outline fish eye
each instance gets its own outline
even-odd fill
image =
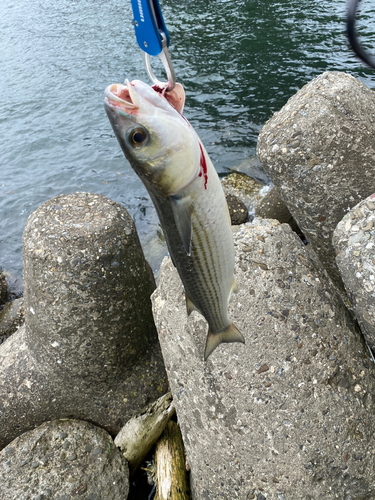
[[[129,134],[129,140],[131,145],[135,148],[142,146],[146,141],[148,137],[148,134],[146,129],[142,127],[137,127],[133,129],[132,129]]]

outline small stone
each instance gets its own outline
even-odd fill
[[[369,231],[373,228],[374,224],[374,220],[373,219],[369,221],[368,221],[366,225],[363,227],[363,231]]]
[[[258,374],[264,373],[265,372],[269,370],[269,369],[268,365],[264,364],[265,365],[261,365],[258,370]]]
[[[246,206],[239,198],[232,194],[226,194],[226,199],[231,219],[231,225],[239,225],[244,223],[248,220],[249,214]]]

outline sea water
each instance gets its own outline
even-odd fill
[[[43,202],[59,194],[80,191],[100,193],[124,205],[134,219],[148,260],[156,272],[166,251],[155,212],[144,188],[124,158],[103,108],[103,92],[107,85],[137,78],[149,82],[134,35],[130,0],[16,0],[1,0],[0,8],[0,267],[17,274],[22,274],[22,233],[27,217]],[[370,87],[375,87],[372,70],[362,66],[348,47],[345,35],[345,1],[283,0],[275,1],[259,0],[161,0],[162,11],[171,37],[170,51],[178,81],[186,88],[185,114],[201,138],[218,172],[224,174],[237,167],[259,177],[255,153],[258,134],[265,122],[300,88],[314,77],[326,70],[347,71]],[[364,45],[372,52],[375,39],[375,0],[363,0],[358,30]],[[158,58],[151,58],[155,73],[163,79]]]

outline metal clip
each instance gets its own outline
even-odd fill
[[[170,41],[168,32],[163,18],[158,0],[131,0],[133,11],[135,32],[138,44],[142,51],[143,59],[145,67],[152,81],[157,85],[163,88],[165,87],[165,83],[160,82],[155,76],[152,70],[150,62],[150,55],[154,56],[158,55],[162,62],[166,72],[168,81],[168,85],[166,90],[171,91],[175,86],[175,76],[171,60],[169,55],[168,48]]]
[[[162,62],[167,75],[168,85],[166,89],[168,92],[174,89],[176,81],[175,75],[172,63],[170,57],[167,45],[167,40],[166,36],[164,32],[160,32],[161,37],[163,46],[162,51],[158,55]],[[144,64],[147,72],[151,80],[155,84],[159,87],[164,87],[165,83],[158,80],[155,75],[151,67],[150,59],[150,55],[146,52],[142,51],[142,55]]]

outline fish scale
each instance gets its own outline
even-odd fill
[[[213,164],[193,128],[181,114],[184,101],[184,94],[181,86],[176,85],[176,91],[157,93],[143,82],[135,81],[125,86],[116,84],[106,89],[106,110],[117,138],[129,162],[142,181],[150,195],[158,215],[172,260],[177,269],[185,289],[188,315],[194,308],[206,318],[209,328],[204,356],[205,360],[221,342],[244,342],[243,336],[229,319],[227,309],[231,292],[236,289],[234,274],[234,246],[229,213],[221,183]]]

